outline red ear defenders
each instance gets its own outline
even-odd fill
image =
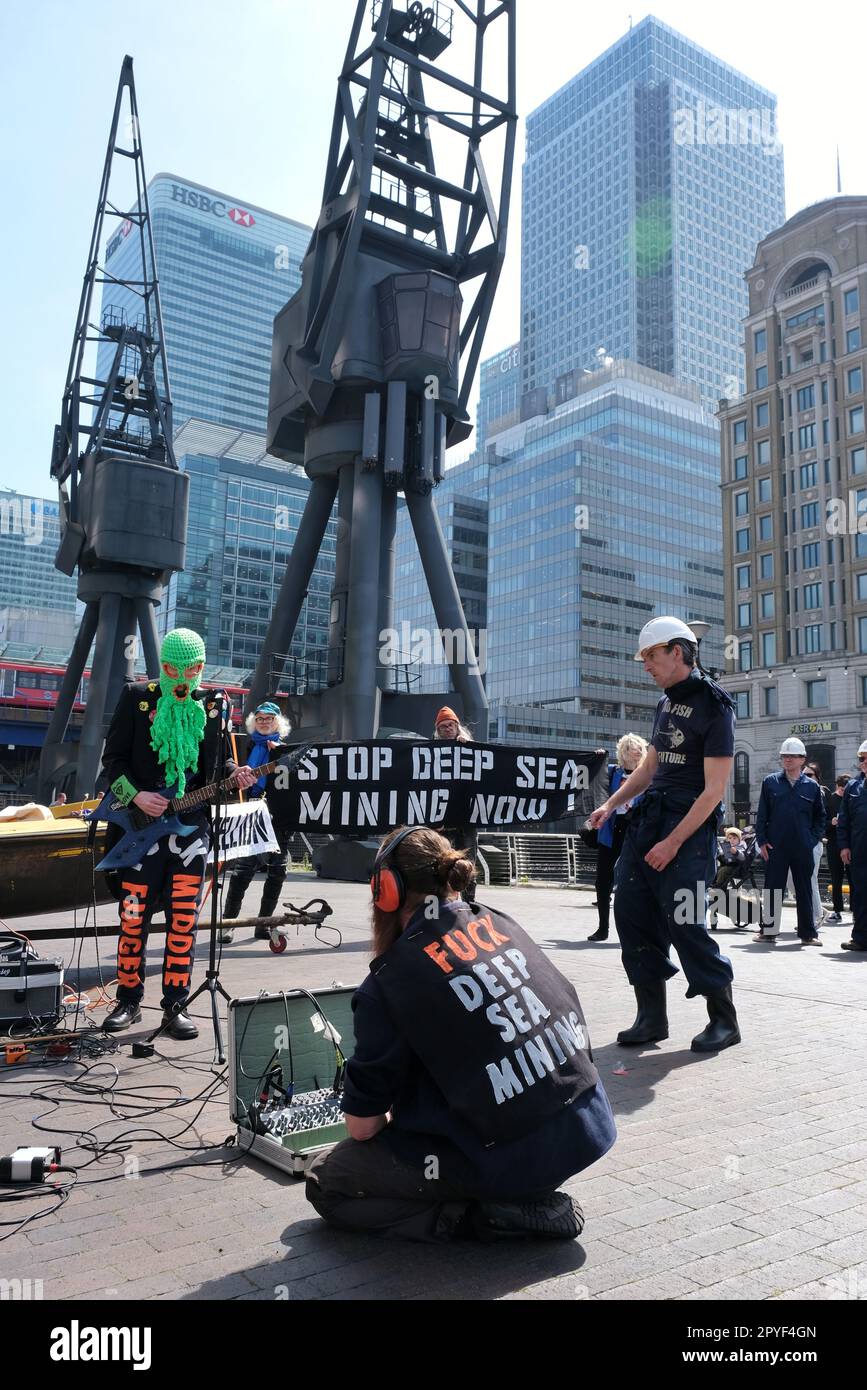
[[[418,827],[409,827],[400,832],[385,848],[378,851],[374,863],[370,885],[375,907],[384,912],[396,912],[402,907],[406,899],[406,886],[398,870],[384,866],[401,842]]]

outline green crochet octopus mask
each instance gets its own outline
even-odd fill
[[[178,796],[183,796],[186,786],[187,772],[197,767],[201,740],[205,730],[206,716],[202,702],[193,699],[193,692],[201,682],[201,669],[190,677],[185,674],[190,667],[204,663],[205,647],[202,638],[192,630],[180,628],[170,631],[164,638],[160,653],[160,695],[151,729],[151,747],[166,770],[167,785],[178,784]],[[176,673],[172,676],[166,671],[167,666]]]

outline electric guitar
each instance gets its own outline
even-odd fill
[[[95,810],[85,813],[87,820],[108,822],[117,826],[124,832],[123,836],[96,867],[97,871],[104,872],[137,865],[158,841],[169,835],[188,836],[197,830],[199,826],[185,824],[179,818],[184,812],[200,807],[213,799],[218,792],[222,794],[238,788],[231,777],[212,783],[178,798],[176,785],[159,789],[158,794],[170,801],[166,811],[158,817],[152,817],[135,805],[124,806],[110,789]],[[254,768],[258,777],[266,776],[283,766],[287,773],[293,772],[313,746],[305,743],[288,755]]]

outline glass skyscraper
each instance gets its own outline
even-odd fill
[[[660,611],[710,621],[712,629],[702,649],[706,663],[722,664],[723,578],[719,494],[719,434],[716,421],[701,405],[696,387],[683,386],[648,369],[619,361],[594,375],[577,379],[572,396],[548,415],[532,418],[497,436],[489,453],[488,692],[491,702],[544,706],[576,714],[576,734],[585,746],[611,746],[611,739],[628,728],[647,735],[659,694],[634,658],[639,629]]]
[[[0,649],[7,643],[22,644],[32,649],[41,646],[65,657],[71,648],[75,630],[76,580],[61,573],[53,564],[59,541],[59,506],[57,501],[19,494],[10,490],[0,490]]]
[[[159,173],[148,183],[175,427],[192,416],[243,430],[266,432],[273,318],[300,285],[300,264],[312,231],[307,226],[171,174]],[[105,247],[106,272],[122,278],[139,279],[141,254],[130,221],[123,222]],[[136,294],[109,283],[104,286],[102,311],[122,310],[134,321],[140,311]],[[101,345],[96,375],[106,375],[114,348],[112,343]]]
[[[713,409],[720,397],[737,395],[744,385],[741,322],[748,308],[744,274],[753,261],[757,243],[785,219],[783,158],[776,131],[776,97],[650,15],[528,116],[523,186],[521,351],[523,391],[551,391],[562,372],[598,365],[602,350],[613,359],[629,359],[699,387],[704,404]]]

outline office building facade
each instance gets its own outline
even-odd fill
[[[193,416],[244,431],[266,432],[273,318],[300,285],[300,266],[312,229],[290,219],[168,173],[158,173],[148,184],[175,428]],[[105,250],[105,268],[112,277],[136,279],[140,277],[140,251],[132,223],[126,220],[111,234]],[[109,282],[103,287],[102,316],[123,312],[133,322],[140,312],[140,302],[133,293]],[[102,378],[108,372],[114,345],[102,344],[96,374]]]
[[[748,275],[749,313],[744,325],[748,388],[744,396],[720,402],[723,454],[723,525],[726,561],[726,614],[731,646],[728,683],[739,705],[739,717],[734,800],[743,812],[754,807],[763,775],[777,768],[781,739],[797,733],[822,764],[824,780],[831,785],[837,772],[854,773],[856,747],[867,734],[867,449],[865,384],[867,325],[867,198],[837,197],[801,211],[761,242]]]
[[[42,645],[64,655],[70,651],[75,632],[76,580],[61,573],[54,565],[59,539],[59,507],[57,501],[24,495],[8,490],[0,490],[0,642],[7,642]]]
[[[528,116],[523,184],[521,369],[523,393],[550,392],[561,373],[597,366],[606,357],[631,360],[698,387],[707,409],[744,379],[740,321],[748,309],[743,279],[759,241],[784,219],[783,157],[776,126],[776,99],[774,95],[650,15]]]
[[[265,453],[263,437],[192,419],[181,429],[176,440],[180,466],[191,477],[186,570],[171,577],[160,617],[162,631],[177,626],[191,627],[204,637],[209,662],[250,672],[255,667],[309,491],[309,480],[300,468],[276,461]],[[336,521],[330,521],[295,632],[280,689],[294,694],[324,686],[330,594],[333,585]]]

